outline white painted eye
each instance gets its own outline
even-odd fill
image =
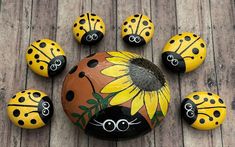
[[[92,34],[92,36],[93,40],[97,40],[98,39],[98,35],[96,34]]]
[[[116,129],[116,125],[114,121],[110,119],[108,119],[104,121],[103,124],[103,129],[108,132],[111,132],[115,130]]]
[[[177,59],[173,59],[171,62],[171,63],[173,66],[177,66],[178,64],[179,63]]]
[[[57,59],[56,59],[54,63],[58,66],[60,66],[62,64],[61,60]]]
[[[49,111],[48,109],[43,109],[42,112],[43,117],[44,116],[48,116],[50,112]]]
[[[50,67],[51,71],[56,71],[57,69],[57,68],[56,64],[52,64]]]
[[[43,108],[48,109],[50,106],[51,105],[47,102],[43,102],[42,104]]]
[[[186,112],[187,117],[192,118],[195,116],[193,111],[191,110],[190,110]]]
[[[167,57],[167,61],[171,62],[174,58],[174,56],[172,55],[168,55]]]
[[[190,103],[186,103],[184,107],[186,111],[187,110],[192,110],[192,105]]]
[[[86,40],[89,42],[93,40],[92,36],[91,35],[87,35],[89,36],[86,36]]]
[[[138,35],[135,39],[135,42],[138,43],[141,41],[140,37]]]
[[[135,38],[132,34],[130,37],[129,35],[129,40],[130,42],[134,42],[135,40]]]
[[[122,132],[123,132],[129,129],[129,122],[125,119],[121,119],[117,121],[116,125],[118,130]]]

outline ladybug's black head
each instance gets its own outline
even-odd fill
[[[64,69],[66,65],[66,57],[61,55],[62,56],[57,56],[55,57],[49,62],[48,67],[48,75],[51,76],[57,75],[59,73],[64,70]]]
[[[53,105],[50,99],[48,99],[50,98],[46,96],[42,98],[39,103],[38,107],[38,111],[40,116],[42,120],[45,124],[49,121],[53,114]]]
[[[191,100],[187,98],[185,99],[184,99],[181,105],[181,112],[183,117],[186,121],[186,122],[190,124],[190,125],[194,123],[197,118],[198,114],[198,110],[195,103]]]
[[[135,46],[140,46],[146,44],[146,43],[143,37],[139,35],[133,34],[129,34],[131,35],[126,35],[123,39],[124,41],[130,45]]]
[[[98,43],[101,39],[102,41],[103,36],[104,36],[102,32],[98,30],[92,30],[88,32],[87,32],[82,36],[81,43],[87,45],[92,45]]]
[[[181,55],[178,54],[174,52],[166,51],[168,52],[164,52],[162,55],[162,60],[164,65],[169,69],[175,72],[185,72],[186,68],[186,66],[184,60],[181,56]]]
[[[119,106],[113,106],[100,111],[97,115],[93,116],[89,121],[85,129],[86,133],[94,136],[98,138],[113,140],[132,138],[144,134],[142,133],[147,133],[151,129],[149,125],[145,119],[139,112],[132,116],[131,117],[130,108]]]

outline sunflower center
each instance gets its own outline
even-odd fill
[[[147,91],[155,91],[159,89],[164,85],[165,81],[163,74],[157,66],[151,62],[145,59],[141,58],[135,58],[130,61],[129,70],[129,74],[133,82],[136,86],[142,90]]]

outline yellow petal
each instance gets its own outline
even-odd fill
[[[141,90],[140,89],[134,86],[132,86],[128,87],[127,89],[125,89],[117,94],[111,99],[110,104],[111,105],[118,105],[128,101],[129,100],[135,97],[137,93]]]
[[[114,64],[116,64],[127,65],[127,67],[129,63],[127,62],[129,62],[128,59],[117,57],[109,57],[111,58],[106,58],[106,60]]]
[[[111,82],[104,87],[101,91],[101,93],[111,93],[120,91],[128,87],[132,84],[132,82],[129,76],[125,76],[121,77]]]
[[[127,66],[119,65],[113,65],[113,66],[106,68],[100,72],[103,74],[111,77],[119,77],[124,75],[128,73],[128,69]]]
[[[121,52],[115,51],[117,52],[113,51],[115,52],[107,52],[108,54],[114,57],[119,57],[124,58],[128,60],[132,58],[128,56],[127,56]]]
[[[134,53],[132,53],[125,51],[120,51],[121,53],[126,55],[127,56],[131,58],[137,58],[141,57],[141,56]]]
[[[170,94],[167,92],[166,87],[165,87],[161,88],[160,92],[161,91],[163,95],[166,99],[169,104],[170,100]]]
[[[140,108],[144,105],[143,97],[143,95],[144,97],[143,92],[139,92],[137,96],[136,94],[136,97],[132,100],[131,107],[131,115],[137,114],[135,113],[138,112]]]
[[[163,114],[165,116],[167,112],[168,107],[168,103],[165,97],[159,92],[158,91],[158,95],[160,107]]]
[[[151,119],[152,119],[157,109],[158,103],[158,97],[156,92],[155,91],[153,92],[145,92],[145,94],[144,99],[147,112],[150,118]]]

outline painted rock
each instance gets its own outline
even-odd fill
[[[77,18],[77,19],[74,23],[73,28],[73,32],[74,36],[79,43],[87,45],[93,45],[101,41],[105,34],[105,25],[101,17],[93,13],[85,13],[83,14]]]
[[[62,91],[62,103],[64,110],[71,121],[82,129],[88,134],[92,135],[99,138],[112,140],[132,138],[148,132],[166,116],[168,108],[168,104],[170,100],[170,93],[168,85],[162,73],[156,65],[136,54],[123,51],[117,52],[104,52],[91,55],[82,60],[70,70],[64,81]]]
[[[49,77],[54,76],[58,74],[63,71],[66,65],[66,59],[65,54],[62,48],[55,42],[51,40],[47,39],[44,39],[33,42],[29,47],[26,53],[26,60],[28,65],[30,69],[39,75],[45,77]]]
[[[182,101],[181,106],[181,113],[183,117],[186,121],[189,124],[193,127],[200,130],[208,130],[213,129],[220,126],[223,122],[226,116],[226,106],[223,100],[217,95],[212,93],[204,92],[194,92],[190,94]]]
[[[202,64],[206,57],[206,47],[205,43],[203,39],[197,35],[188,32],[184,32],[184,33],[173,36],[166,44],[163,50],[162,57],[163,64],[169,69],[175,72],[189,72],[194,70],[200,66]]]
[[[128,44],[132,46],[141,46],[148,43],[150,41],[154,34],[154,25],[149,17],[145,15],[139,14],[135,14],[135,15],[128,17],[124,22],[122,26],[122,30],[121,35],[124,41]]]
[[[10,99],[8,103],[7,109],[7,113],[10,119],[13,123],[14,124],[19,127],[29,129],[34,129],[39,128],[44,126],[48,123],[51,118],[53,114],[53,106],[52,102],[48,96],[44,93],[38,90],[34,90],[30,89],[31,90],[27,90],[19,92]]]

